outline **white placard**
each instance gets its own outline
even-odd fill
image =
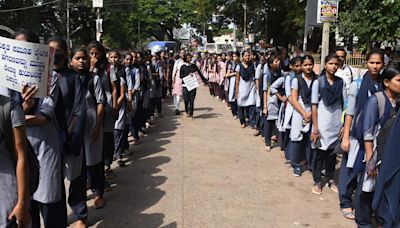
[[[93,0],[93,8],[102,8],[103,6],[103,0]]]
[[[190,91],[197,88],[198,86],[199,88],[199,82],[198,84],[197,77],[193,74],[192,73],[187,76],[183,78],[183,81],[188,91]]]
[[[25,42],[7,38],[0,37],[0,85],[4,86],[10,89],[20,92],[23,86],[27,85],[31,86],[34,85],[39,88],[34,97],[44,97],[48,95],[49,85],[52,71],[51,69],[54,53],[54,49],[50,49],[48,45],[44,45],[35,43]]]

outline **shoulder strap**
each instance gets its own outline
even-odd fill
[[[375,93],[375,95],[377,98],[379,114],[379,118],[380,118],[384,115],[385,109],[386,99],[383,93],[384,92],[379,92]]]
[[[317,78],[319,84],[318,89],[319,87],[319,92],[320,94],[322,90],[325,85],[324,75],[321,75],[321,76]]]
[[[298,86],[298,91],[300,92],[302,88],[300,87],[302,87],[302,83],[303,77],[302,79],[302,74],[298,74],[296,75]]]
[[[11,125],[11,107],[12,103],[10,98],[0,95],[0,129],[2,132],[3,137],[5,144],[9,149],[10,147],[11,156],[14,157],[14,155],[12,152],[12,148]]]

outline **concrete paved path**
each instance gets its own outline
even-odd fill
[[[206,88],[199,88],[196,100],[194,120],[174,115],[170,99],[164,103],[164,117],[156,120],[156,127],[149,130],[149,136],[145,137],[141,145],[133,147],[133,155],[128,158],[128,165],[124,168],[115,168],[116,176],[112,181],[114,183],[111,191],[106,193],[107,206],[99,211],[92,208],[93,200],[89,200],[89,223],[97,227],[164,227],[168,228],[181,227],[193,228],[214,227],[261,227],[355,227],[355,223],[342,217],[338,205],[338,196],[328,188],[324,188],[322,196],[312,195],[311,188],[313,183],[311,174],[306,173],[300,178],[292,176],[292,170],[284,166],[283,153],[276,149],[268,153],[264,151],[261,138],[252,136],[253,131],[249,129],[241,129],[237,120],[234,120],[224,104],[209,96]]]

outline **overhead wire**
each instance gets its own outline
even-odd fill
[[[62,0],[55,0],[50,2],[49,2],[38,5],[25,7],[11,9],[1,10],[0,9],[0,13],[8,12],[12,12],[24,10],[35,8],[39,8],[40,7],[51,4],[61,1]]]

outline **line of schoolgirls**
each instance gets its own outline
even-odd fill
[[[94,208],[99,209],[105,206],[104,193],[109,181],[114,175],[111,165],[115,159],[120,167],[126,166],[124,156],[129,154],[128,135],[131,131],[135,144],[139,144],[139,138],[145,134],[145,128],[150,126],[155,116],[161,117],[161,99],[166,87],[163,81],[167,74],[168,61],[164,53],[147,58],[143,53],[135,52],[111,50],[107,52],[100,42],[94,41],[85,46],[78,46],[69,50],[66,42],[63,38],[56,36],[48,40],[48,45],[55,49],[55,53],[49,95],[43,98],[33,98],[37,88],[33,87],[24,87],[21,93],[11,91],[4,87],[0,88],[0,97],[2,113],[10,123],[5,123],[2,119],[1,134],[13,134],[15,145],[0,143],[0,167],[0,227],[22,227],[26,227],[31,223],[32,227],[48,227],[54,228],[67,226],[67,202],[70,207],[76,220],[75,227],[87,227],[88,211],[86,202],[87,190],[91,190],[94,197]],[[37,188],[29,194],[27,187],[26,157],[24,153],[26,149],[25,138],[38,159],[40,177]],[[13,36],[16,40],[39,43],[37,34],[28,30],[20,30]],[[67,198],[64,183],[65,177],[69,182]],[[11,132],[5,132],[9,124]],[[12,106],[7,106],[8,101]]]
[[[270,152],[274,139],[278,138],[280,148],[284,152],[286,165],[293,168],[293,175],[299,178],[306,169],[312,172],[314,183],[311,192],[321,196],[324,185],[339,194],[341,214],[346,218],[355,220],[358,227],[373,227],[373,224],[384,227],[400,227],[400,156],[394,155],[398,139],[400,139],[399,130],[392,126],[399,125],[398,114],[400,87],[400,69],[391,67],[384,68],[384,56],[381,50],[373,49],[367,54],[366,64],[367,72],[361,76],[356,69],[345,64],[346,52],[343,48],[339,48],[334,52],[326,57],[322,72],[318,77],[314,71],[314,58],[309,55],[294,57],[289,62],[289,66],[282,64],[289,59],[276,51],[257,55],[248,51],[243,51],[241,59],[239,53],[230,53],[226,55],[203,55],[203,73],[211,81],[210,94],[226,102],[234,117],[239,119],[242,129],[249,125],[256,130],[255,137],[261,134],[265,142],[265,150]],[[339,187],[334,181],[334,177],[338,154],[342,154],[339,172]],[[287,67],[289,72],[283,70]]]

